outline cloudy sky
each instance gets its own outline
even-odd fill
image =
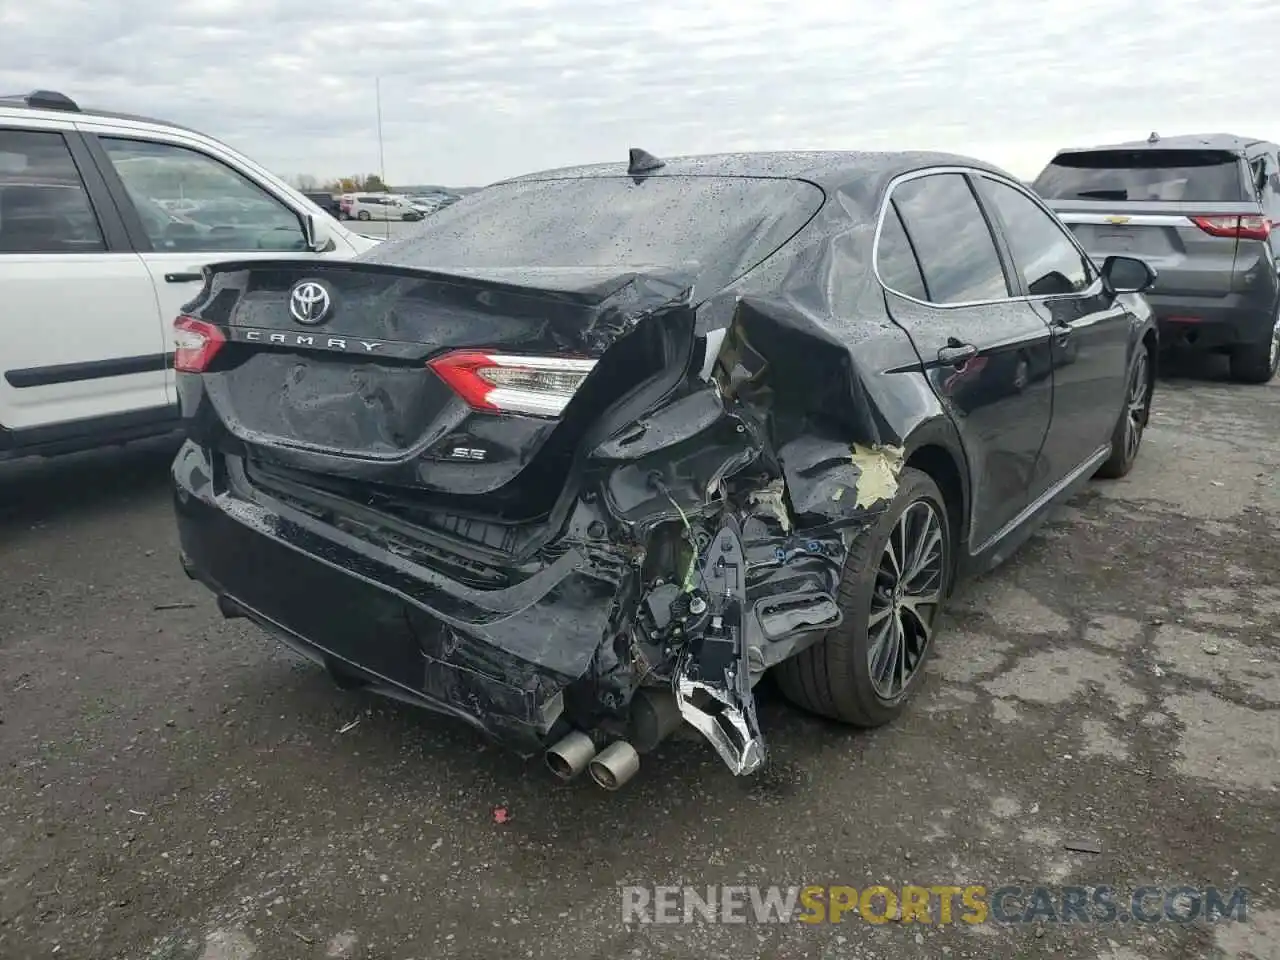
[[[666,155],[727,150],[928,147],[973,153],[1030,177],[1057,146],[1211,129],[1280,139],[1280,81],[1274,54],[1280,39],[1280,5],[1273,0],[1056,0],[899,0],[895,3],[746,0],[359,0],[0,0],[0,93],[55,88],[85,103],[172,119],[222,138],[279,173],[327,176],[378,169],[374,78],[380,78],[387,178],[390,182],[474,185],[545,167],[623,157],[632,144]]]

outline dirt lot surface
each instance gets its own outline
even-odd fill
[[[165,475],[171,444],[0,468],[0,957],[274,960],[282,958],[932,958],[1280,958],[1280,485],[1280,386],[1236,387],[1210,369],[1162,382],[1137,470],[1124,481],[1094,483],[1002,569],[960,590],[923,695],[897,725],[862,735],[805,716],[768,695],[762,714],[774,761],[763,775],[736,781],[703,743],[669,743],[619,795],[583,782],[566,786],[448,721],[335,687],[249,626],[220,619],[209,596],[179,571]],[[1138,886],[1250,888],[1246,923],[870,923],[851,915],[839,924],[622,924],[621,884],[810,884],[1115,886],[1120,903]]]

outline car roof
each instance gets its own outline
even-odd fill
[[[1145,139],[1104,145],[1060,149],[1054,156],[1075,153],[1120,150],[1132,151],[1151,150],[1218,150],[1242,154],[1255,145],[1267,143],[1258,138],[1226,133],[1208,133],[1204,134],[1187,134],[1164,137],[1154,134]]]
[[[983,170],[1014,179],[1006,170],[974,158],[950,153],[917,151],[774,151],[698,155],[663,158],[661,167],[636,174],[643,177],[686,176],[762,178],[780,178],[806,180],[824,188],[837,188],[872,175],[882,180],[923,168],[938,166],[959,166]],[[627,162],[584,165],[547,170],[509,179],[503,183],[533,182],[540,180],[630,176]]]

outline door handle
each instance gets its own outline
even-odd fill
[[[200,281],[203,275],[199,272],[172,272],[164,274],[165,281],[171,283],[180,283]]]
[[[1059,322],[1053,324],[1052,328],[1057,344],[1063,346],[1067,344],[1071,337],[1073,329],[1069,324]]]
[[[954,338],[949,338],[947,345],[939,349],[937,358],[940,365],[958,367],[962,365],[977,354],[978,350],[974,344],[962,343]]]

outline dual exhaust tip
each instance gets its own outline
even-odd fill
[[[565,781],[575,778],[585,770],[596,784],[609,791],[617,791],[631,780],[639,770],[641,753],[648,753],[680,726],[683,720],[675,699],[671,693],[645,687],[634,696],[631,703],[630,728],[627,739],[614,740],[598,752],[594,740],[583,731],[573,730],[546,751],[546,762],[555,775]]]
[[[595,743],[585,732],[575,730],[550,747],[545,756],[549,767],[556,776],[565,781],[575,778],[585,770],[596,784],[609,791],[616,791],[632,779],[639,769],[640,762],[637,750],[627,740],[616,740],[597,753]]]

